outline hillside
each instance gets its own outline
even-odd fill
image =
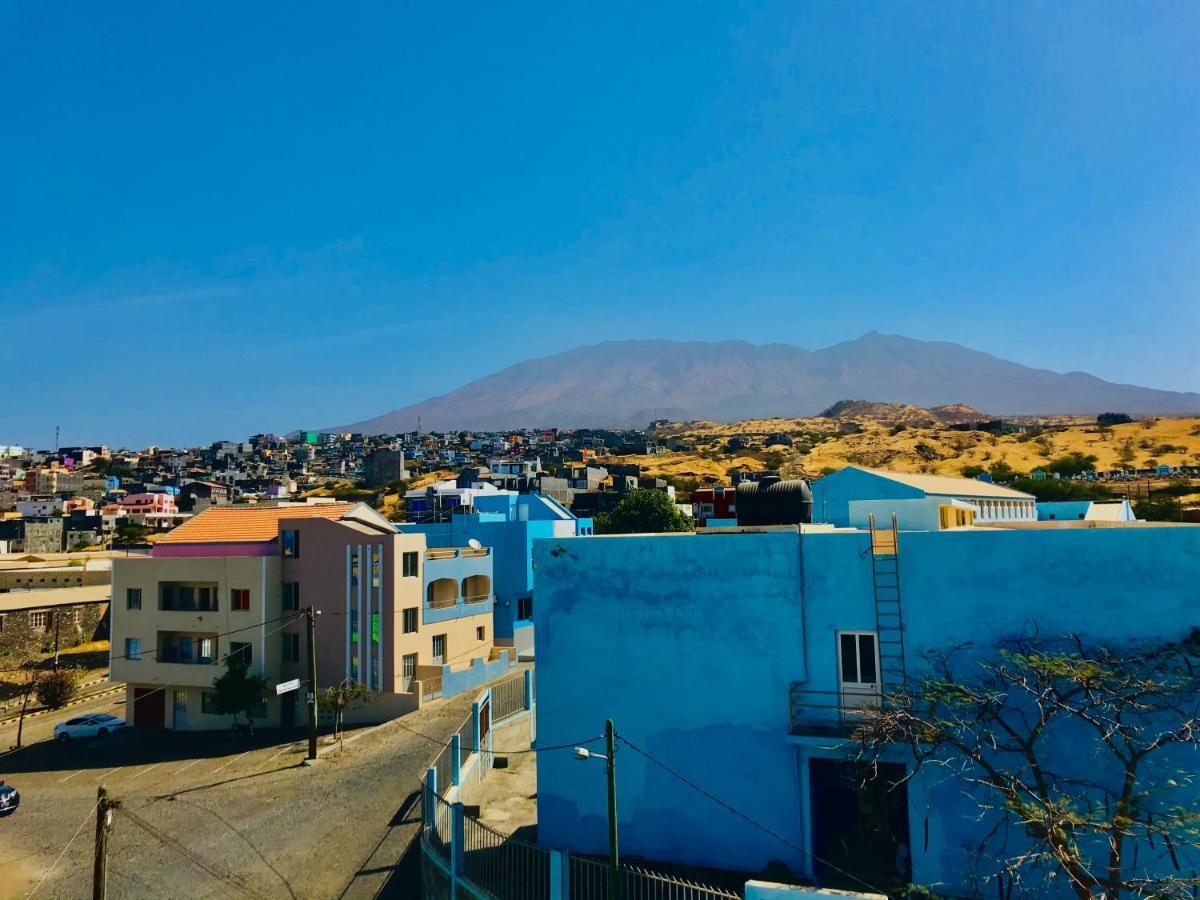
[[[670,437],[692,446],[691,450],[657,455],[621,456],[616,461],[640,463],[650,474],[703,481],[724,480],[735,467],[751,470],[780,469],[785,475],[811,478],[849,464],[958,476],[966,465],[986,468],[1001,462],[1025,474],[1045,465],[1051,460],[1074,451],[1097,457],[1096,467],[1102,470],[1121,468],[1123,453],[1133,453],[1133,466],[1144,468],[1153,462],[1174,466],[1200,466],[1200,418],[1163,418],[1115,426],[1102,432],[1092,420],[1058,418],[1046,421],[1042,434],[994,434],[957,431],[940,424],[915,426],[886,419],[856,419],[857,433],[844,433],[845,422],[829,418],[749,420],[732,424],[697,422],[670,425],[656,432],[660,438]],[[730,452],[725,447],[731,435],[749,436],[751,447]],[[764,447],[764,438],[778,434],[788,435],[794,446]]]
[[[427,401],[334,429],[372,433],[394,433],[416,429],[419,420],[424,430],[493,429],[530,425],[567,427],[641,425],[654,419],[731,421],[782,416],[811,417],[844,398],[869,397],[878,402],[932,408],[961,404],[997,415],[1052,413],[1095,413],[1111,409],[1144,414],[1200,414],[1200,394],[1172,392],[1106,382],[1081,372],[1061,373],[1027,367],[952,343],[923,341],[871,332],[856,340],[813,351],[784,344],[753,345],[738,340],[711,343],[656,340],[612,342],[583,346],[556,355],[523,362]]]

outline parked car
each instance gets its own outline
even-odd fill
[[[19,805],[20,801],[20,796],[18,791],[0,780],[0,817],[7,816],[15,812]]]
[[[54,730],[54,738],[64,742],[74,738],[97,737],[103,737],[127,726],[125,720],[107,713],[101,713],[73,718],[57,724]]]

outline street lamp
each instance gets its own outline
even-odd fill
[[[606,764],[608,803],[609,860],[610,869],[608,891],[609,900],[620,900],[621,896],[618,845],[615,768],[616,737],[612,719],[607,719],[605,728],[606,754],[595,753],[584,747],[575,747],[573,754],[576,760],[602,759]]]

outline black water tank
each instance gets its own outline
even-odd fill
[[[748,526],[807,524],[812,522],[813,499],[808,482],[801,479],[783,480],[776,476],[768,476],[756,482],[743,482],[738,484],[736,494],[736,508],[738,524]]]

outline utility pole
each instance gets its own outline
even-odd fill
[[[612,719],[607,719],[605,729],[608,806],[609,853],[610,857],[609,890],[609,900],[621,900],[621,894],[618,843],[617,810],[615,770],[616,737]]]
[[[120,805],[119,801],[109,801],[105,787],[99,786],[97,795],[94,868],[93,873],[93,900],[105,900],[106,888],[107,840],[112,827],[113,810]]]
[[[316,696],[317,682],[315,623],[315,609],[310,605],[306,610],[306,617],[308,652],[308,716],[309,736],[307,761],[317,761],[317,700]]]

